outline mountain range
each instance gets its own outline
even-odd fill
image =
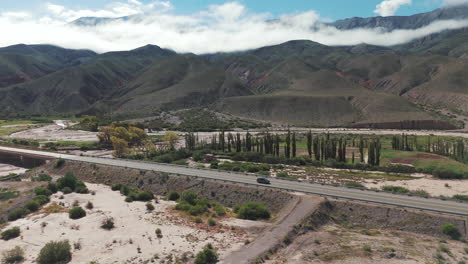
[[[332,47],[306,40],[296,40],[277,45],[242,52],[198,55],[192,54],[181,54],[153,45],[149,45],[133,50],[100,54],[87,50],[73,50],[47,45],[18,45],[0,48],[0,107],[3,113],[52,114],[111,114],[120,118],[132,118],[153,116],[165,111],[205,107],[210,110],[248,119],[312,126],[353,126],[361,124],[393,123],[405,120],[423,121],[446,120],[439,112],[449,112],[466,116],[468,112],[468,29],[464,28],[432,34],[408,43],[392,47],[382,47],[363,44],[355,46]],[[383,28],[387,31],[418,28],[440,19],[459,19],[468,18],[468,7],[439,9],[432,12],[405,17],[352,18],[334,22],[333,26],[342,29],[367,28]],[[73,22],[77,25],[92,26],[107,19],[84,18]]]

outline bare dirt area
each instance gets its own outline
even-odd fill
[[[427,192],[432,196],[448,196],[450,197],[457,194],[468,195],[468,181],[464,180],[447,180],[435,179],[429,176],[425,176],[427,177],[412,180],[394,181],[366,181],[362,184],[368,188],[375,188],[382,189],[380,188],[387,185],[404,187],[412,191],[423,190]]]
[[[412,165],[414,161],[419,160],[417,159],[436,160],[440,160],[445,158],[439,155],[427,153],[420,153],[411,157],[403,158],[395,158],[391,160],[391,163],[397,164],[401,164]]]
[[[241,247],[247,239],[252,239],[252,234],[242,228],[232,228],[227,224],[210,227],[205,223],[197,224],[173,210],[174,202],[159,200],[158,203],[151,201],[155,208],[153,212],[148,212],[144,202],[126,203],[119,192],[113,192],[107,185],[87,184],[88,188],[96,194],[67,194],[60,200],[61,192],[52,196],[51,203],[38,213],[10,223],[8,227],[17,226],[21,228],[21,237],[0,243],[0,252],[18,246],[22,247],[25,251],[26,263],[33,263],[42,247],[48,242],[54,240],[69,240],[73,248],[73,256],[72,263],[88,263],[96,260],[100,263],[177,263],[189,263],[193,260],[193,256],[208,243],[212,243],[222,257]],[[86,209],[86,217],[76,220],[70,220],[67,211],[75,202],[84,208],[88,201],[93,203],[94,209]],[[115,228],[109,231],[101,228],[101,222],[110,216],[115,219]],[[56,213],[51,213],[51,206],[61,209]],[[251,226],[248,222],[238,224],[247,228]],[[156,231],[159,227],[162,236],[158,237]]]
[[[25,172],[26,172],[27,169],[18,167],[12,165],[6,164],[0,164],[0,177],[9,175],[10,174],[21,174]]]
[[[314,231],[309,232],[298,237],[288,246],[279,250],[276,254],[270,257],[265,263],[274,264],[280,264],[284,263],[293,264],[325,263],[344,264],[373,264],[377,263],[388,264],[400,264],[455,263],[468,260],[468,254],[465,250],[466,246],[463,242],[443,240],[429,236],[406,232],[356,228],[334,224],[327,224]]]
[[[98,141],[97,134],[98,133],[85,131],[75,130],[70,130],[64,129],[68,126],[74,124],[61,120],[56,120],[54,124],[22,131],[9,135],[10,138],[19,138],[35,140],[60,141],[77,141],[81,142],[94,141]]]

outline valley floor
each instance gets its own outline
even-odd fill
[[[176,202],[160,200],[156,203],[152,202],[155,207],[154,211],[148,213],[144,202],[126,203],[119,192],[112,192],[109,186],[87,183],[88,188],[96,194],[68,194],[63,196],[59,193],[53,195],[50,204],[45,206],[41,211],[25,218],[10,222],[7,228],[17,226],[21,228],[21,237],[0,243],[0,252],[19,246],[25,250],[26,263],[33,263],[41,248],[48,242],[54,240],[69,240],[73,248],[73,263],[88,263],[92,261],[103,263],[174,263],[178,260],[185,264],[190,259],[208,243],[212,243],[222,257],[244,245],[245,241],[255,236],[247,229],[257,226],[256,222],[235,219],[232,225],[244,226],[231,228],[230,218],[225,218],[226,224],[221,224],[211,227],[205,223],[197,224],[190,218],[181,216],[180,212],[172,210]],[[87,216],[77,220],[70,220],[67,211],[75,202],[84,208],[88,200],[94,204],[94,209],[86,209]],[[108,217],[114,218],[116,227],[109,231],[100,228],[102,220]],[[155,231],[158,227],[162,232],[162,238],[158,238]]]

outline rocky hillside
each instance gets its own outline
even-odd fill
[[[361,124],[390,123],[395,124],[404,120],[420,120],[429,121],[446,119],[433,111],[439,109],[465,115],[468,111],[468,29],[460,29],[431,35],[406,44],[393,47],[380,47],[363,44],[349,47],[331,47],[305,40],[292,41],[278,45],[237,53],[200,55],[182,54],[150,45],[134,50],[122,52],[112,52],[98,55],[89,51],[74,51],[51,46],[32,46],[20,45],[0,49],[0,106],[4,113],[56,114],[60,113],[77,114],[83,113],[96,114],[111,113],[121,118],[129,118],[151,116],[161,111],[203,107],[245,118],[311,126],[355,126]],[[387,29],[404,28],[419,21],[418,27],[435,19],[461,18],[468,14],[461,9],[442,9],[429,13],[400,18],[374,18],[388,21],[399,20]],[[379,27],[381,23],[373,23],[355,22],[358,27]],[[343,21],[337,21],[337,27],[348,28]]]

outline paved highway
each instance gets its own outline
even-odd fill
[[[337,198],[370,202],[382,204],[399,206],[437,212],[468,216],[468,203],[464,203],[434,199],[429,199],[418,197],[393,194],[366,190],[362,190],[308,183],[302,182],[272,179],[269,187],[320,195]],[[245,174],[213,170],[200,169],[164,164],[136,161],[78,156],[55,153],[4,147],[0,147],[0,151],[19,153],[71,160],[106,165],[164,172],[168,173],[200,177],[210,179],[221,180],[252,185],[259,185],[254,176]]]

